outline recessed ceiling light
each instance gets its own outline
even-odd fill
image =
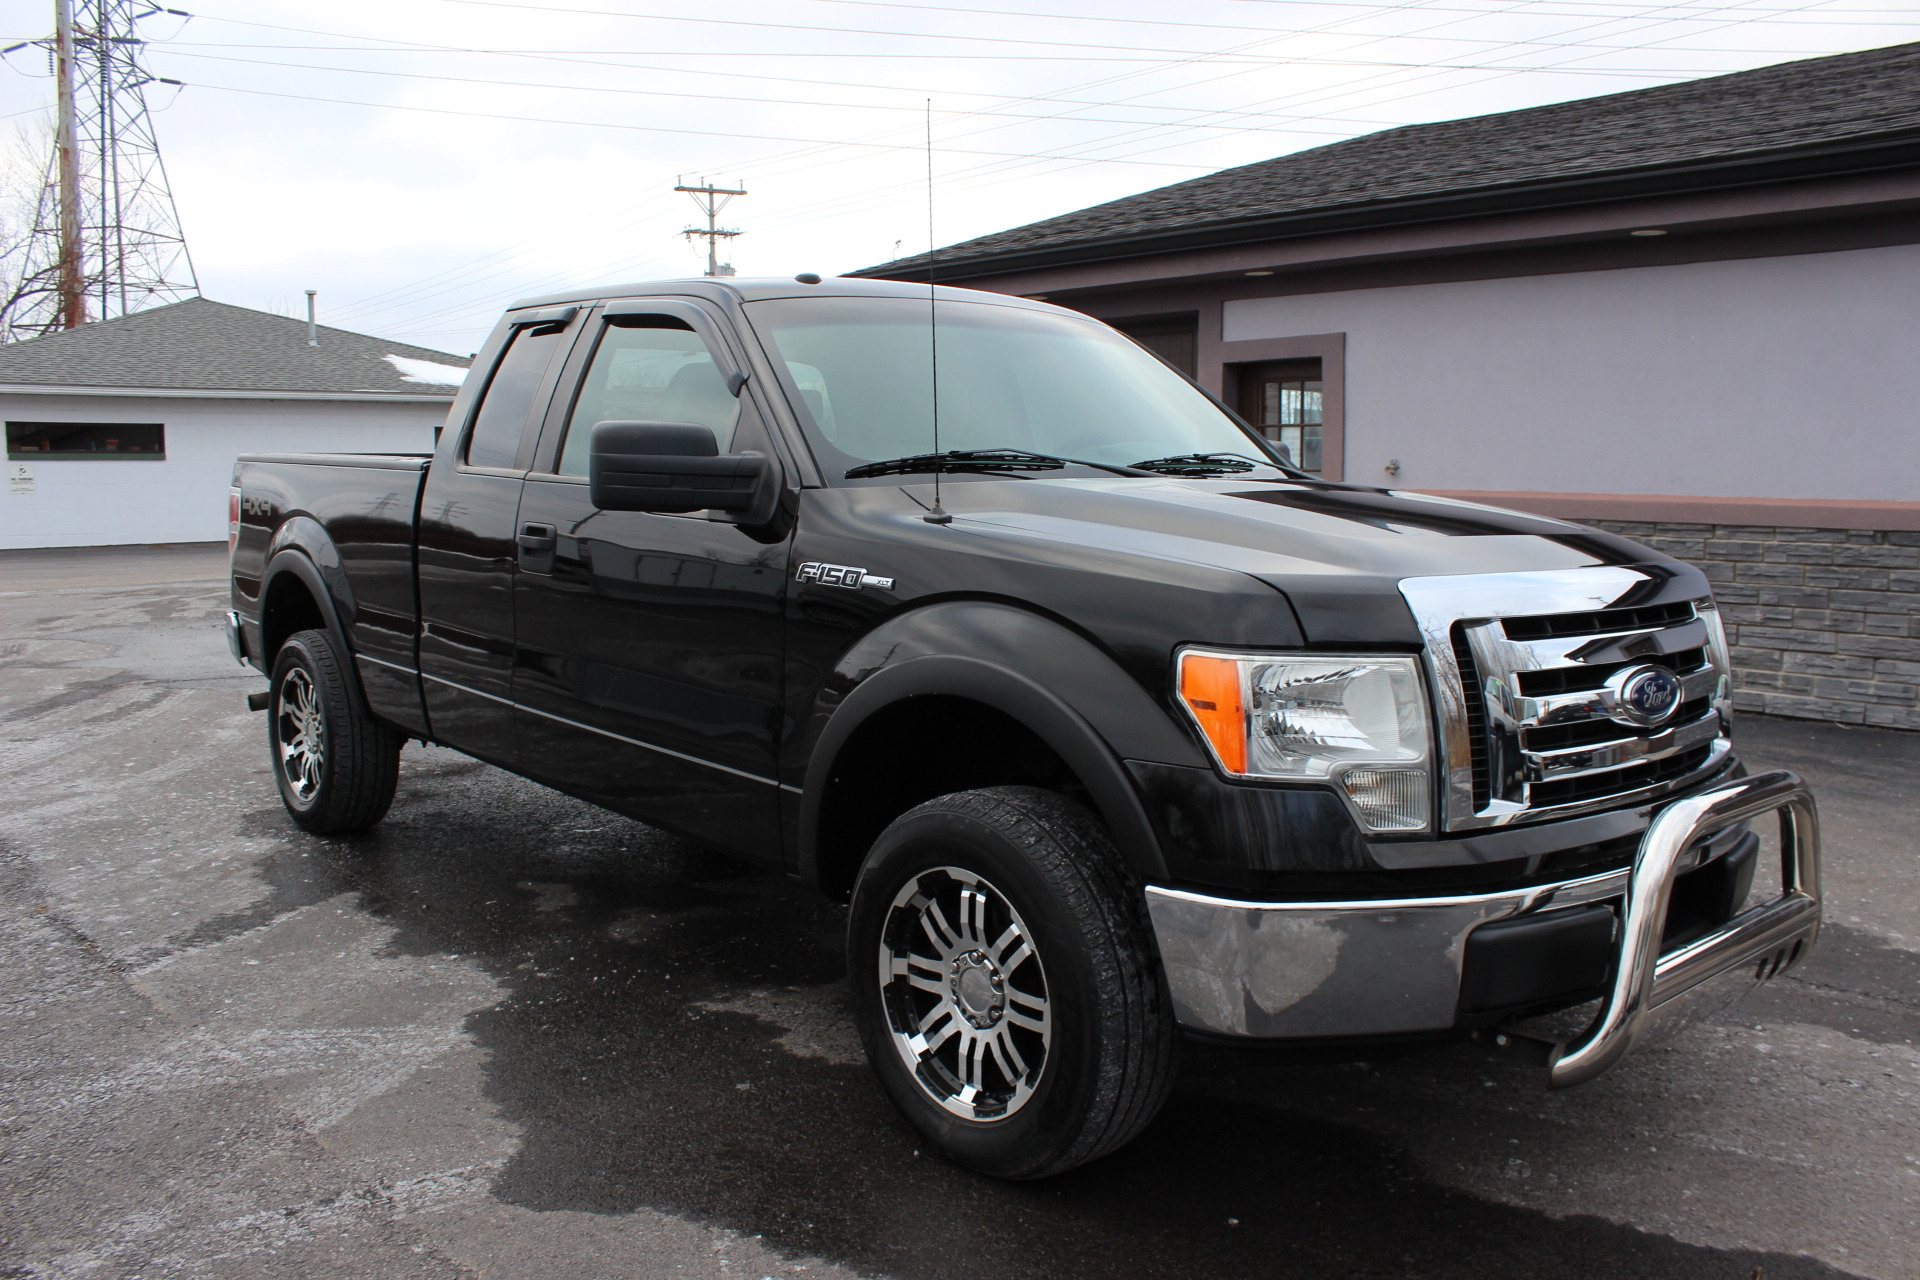
[[[1246,276],[1253,277],[1260,277],[1271,276],[1276,273],[1271,270],[1253,270],[1245,273]]]
[[[1645,229],[1637,229],[1630,232],[1630,235],[1636,237],[1656,237],[1668,234],[1667,230],[1654,228],[1647,228]]]

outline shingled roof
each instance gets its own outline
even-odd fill
[[[454,385],[408,379],[388,357],[465,369],[468,358],[320,325],[317,346],[309,346],[306,321],[197,298],[0,346],[0,385],[35,385],[239,393],[358,394],[452,397]]]
[[[1816,59],[1512,112],[1396,128],[1224,171],[950,246],[937,252],[937,276],[949,280],[1016,270],[1395,224],[1920,165],[1920,42]],[[849,273],[858,276],[925,279],[927,254]]]

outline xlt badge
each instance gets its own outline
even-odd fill
[[[799,566],[796,575],[798,582],[809,582],[858,590],[868,587],[891,591],[896,583],[893,578],[876,576],[868,573],[864,568],[807,561]]]

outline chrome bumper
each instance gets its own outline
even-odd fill
[[[230,610],[225,613],[225,633],[229,650],[236,662],[243,666],[248,665],[245,650],[244,636],[241,621],[237,612]]]
[[[1548,886],[1460,897],[1324,903],[1244,902],[1149,886],[1148,905],[1179,1020],[1187,1028],[1229,1036],[1269,1039],[1327,1038],[1446,1030],[1455,1025],[1465,945],[1473,930],[1493,920],[1588,903],[1618,899],[1622,921],[1609,991],[1593,1024],[1573,1041],[1550,1048],[1548,1081],[1557,1086],[1579,1083],[1605,1071],[1654,1027],[1718,1008],[1798,961],[1814,943],[1819,921],[1817,816],[1811,796],[1795,774],[1778,771],[1733,781],[1667,806],[1647,830],[1629,870]],[[1710,935],[1663,956],[1658,951],[1674,878],[1697,865],[1699,842],[1717,831],[1776,810],[1782,812],[1783,890],[1778,898],[1742,913]]]

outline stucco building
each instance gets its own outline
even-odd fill
[[[1734,620],[1742,707],[1920,729],[1920,96],[1920,43],[1497,115],[1400,128],[1252,164],[940,249],[934,267],[940,282],[1043,298],[1109,320],[1180,365],[1324,478],[1449,494],[1613,527],[1704,565]],[[854,274],[925,280],[929,262],[919,256]]]
[[[227,528],[227,492],[236,455],[262,451],[430,452],[467,359],[323,326],[311,340],[306,322],[201,299],[194,299],[0,347],[0,418],[5,419],[8,481],[0,500],[0,547],[46,547],[144,543],[225,541]]]

